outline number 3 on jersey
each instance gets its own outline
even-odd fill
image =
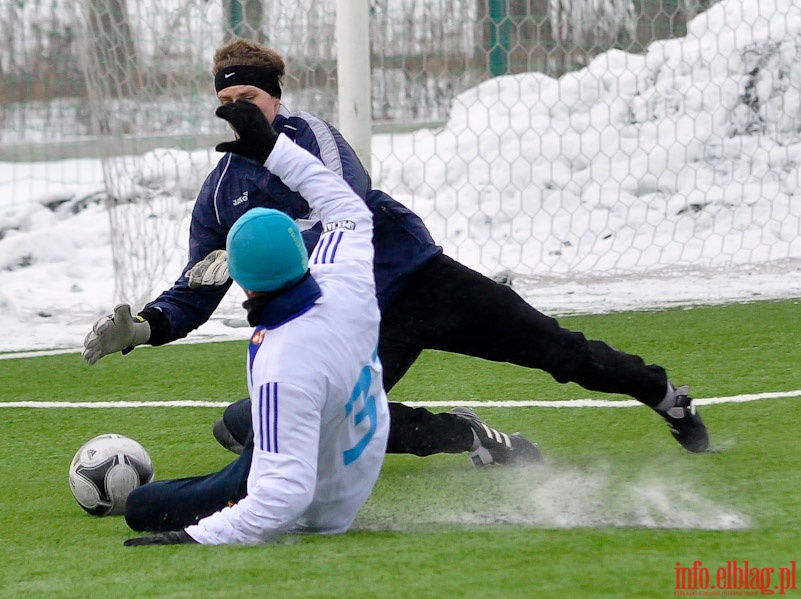
[[[344,451],[344,462],[346,466],[356,461],[361,455],[373,436],[377,428],[376,396],[370,393],[370,389],[373,379],[371,365],[365,365],[361,371],[357,383],[345,408],[347,416],[353,412],[354,426],[358,427],[366,419],[368,420],[369,428],[362,438],[351,448]],[[361,410],[354,412],[354,408],[361,398]]]

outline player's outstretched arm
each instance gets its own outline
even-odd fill
[[[138,346],[148,342],[151,332],[149,323],[140,317],[132,317],[130,305],[126,304],[120,304],[115,307],[113,314],[102,317],[95,322],[92,329],[85,339],[82,354],[84,361],[90,366],[106,355]]]
[[[290,139],[282,135],[276,142],[274,151],[268,156],[265,165],[271,172],[281,178],[284,184],[292,190],[298,192],[306,199],[313,211],[318,213],[326,231],[328,224],[347,219],[354,221],[372,221],[372,216],[364,202],[350,187],[344,179],[327,168],[309,152],[293,143]]]
[[[264,114],[256,104],[242,99],[219,106],[216,111],[217,116],[229,122],[239,136],[235,141],[219,143],[216,147],[216,151],[231,152],[264,164],[291,189],[300,193],[308,202],[312,209],[320,214],[323,223],[336,221],[343,217],[371,218],[369,211],[362,201],[342,178],[329,170],[314,156],[285,137],[279,138]],[[276,145],[281,146],[275,151]]]
[[[323,224],[323,234],[317,248],[326,235],[335,231],[349,240],[345,243],[336,242],[338,264],[357,261],[372,271],[373,250],[372,245],[372,215],[365,204],[342,178],[325,167],[315,156],[295,144],[285,135],[278,136],[259,107],[250,101],[238,100],[219,106],[216,111],[217,116],[229,122],[239,136],[235,141],[221,143],[216,146],[217,151],[228,151],[262,163],[289,188],[300,193],[307,201],[313,212],[318,213]],[[333,258],[321,262],[333,265]]]

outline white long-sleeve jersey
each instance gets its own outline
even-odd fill
[[[247,367],[255,445],[245,499],[203,519],[185,530],[201,544],[258,544],[289,530],[328,533],[345,532],[370,494],[382,467],[389,427],[389,415],[377,350],[380,317],[375,295],[371,213],[348,185],[310,154],[281,134],[265,166],[307,199],[324,224],[324,232],[309,259],[310,272],[323,294],[308,311],[274,327],[257,326],[250,343]]]

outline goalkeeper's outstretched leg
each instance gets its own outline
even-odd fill
[[[483,467],[491,464],[510,465],[536,464],[543,461],[542,455],[537,446],[519,433],[507,434],[491,427],[468,408],[457,407],[449,412],[435,413],[423,408],[412,408],[401,403],[390,402],[390,432],[386,453],[411,454],[423,457],[439,453],[467,453],[474,467]],[[228,406],[220,419],[214,423],[212,431],[218,443],[233,453],[241,454],[247,442],[251,427],[251,408],[249,398],[244,398]]]

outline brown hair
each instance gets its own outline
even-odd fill
[[[283,58],[274,50],[261,45],[251,40],[241,38],[232,41],[216,50],[213,60],[212,74],[216,75],[221,70],[230,66],[243,65],[265,67],[277,71],[279,83],[285,72],[285,64]]]

